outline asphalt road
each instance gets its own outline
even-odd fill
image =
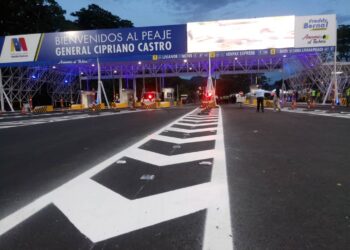
[[[39,199],[40,210],[0,238],[0,249],[99,249],[232,249],[231,243],[235,249],[348,249],[350,242],[350,142],[349,131],[350,119],[269,111],[257,114],[253,108],[223,105],[221,109],[222,119],[219,113],[203,114],[194,113],[164,128],[169,123],[191,111],[193,107],[126,114],[27,126],[0,130],[0,233],[2,218],[13,212],[108,158],[112,158],[105,168],[88,175],[65,187],[47,203]],[[153,139],[139,140],[161,128]],[[131,149],[120,156],[115,154],[132,145]],[[220,135],[220,126],[223,126],[223,144]],[[226,152],[226,160],[221,158],[221,150]],[[113,220],[118,222],[117,232]]]
[[[302,114],[283,113],[267,111],[263,113],[258,113],[252,108],[239,108],[227,105],[223,107],[224,130],[228,173],[234,242],[237,249],[349,249],[350,241],[350,136],[349,128],[350,120],[328,117],[310,116]]]
[[[51,190],[57,187],[119,151],[127,147],[194,108],[193,106],[180,109],[159,110],[147,112],[123,114],[112,116],[34,125],[0,130],[0,207],[0,219]]]

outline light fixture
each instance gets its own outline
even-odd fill
[[[186,63],[188,62],[187,59],[184,59],[183,62]]]
[[[56,66],[52,66],[52,69],[56,69]]]
[[[235,56],[234,60],[238,60],[237,56],[236,58]]]
[[[138,65],[141,65],[143,63],[140,61],[138,61]]]
[[[93,67],[95,67],[95,64],[90,65]]]

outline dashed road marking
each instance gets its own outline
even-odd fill
[[[307,110],[303,108],[299,108],[292,110],[288,108],[283,108],[282,111],[285,112],[293,113],[304,114],[320,116],[333,117],[337,118],[341,118],[350,119],[350,113],[342,112],[330,112],[326,110],[317,110],[319,109],[313,110]]]
[[[218,120],[215,124],[215,134],[183,139],[160,135],[167,131],[180,131],[186,133],[195,133],[205,131],[213,131],[213,128],[205,128],[181,129],[172,127],[184,118],[191,119],[198,110],[184,116],[121,152],[93,167],[89,170],[8,216],[0,221],[0,236],[11,230],[17,225],[23,222],[50,204],[54,204],[82,234],[94,243],[102,241],[131,232],[197,212],[207,210],[203,241],[203,249],[220,249],[225,250],[233,249],[233,244],[230,213],[228,188],[222,117],[221,108],[211,111],[212,115],[217,116]],[[203,167],[210,166],[211,170],[211,178],[204,183],[196,184],[131,200],[99,183],[92,178],[99,173],[110,168],[123,168],[128,171],[126,157],[131,159],[161,167],[165,169],[171,165],[197,161],[202,162]],[[181,149],[183,144],[210,141],[215,141],[213,149],[194,152],[183,152],[177,155],[166,155],[139,148],[153,140],[174,143]],[[153,176],[152,183],[162,177]]]
[[[124,111],[119,113],[113,112],[104,112],[93,114],[84,114],[70,115],[66,115],[55,117],[36,118],[18,121],[2,121],[0,124],[0,129],[16,127],[28,126],[40,124],[51,123],[69,121],[89,118],[100,117],[125,114],[139,112],[148,112],[145,110],[137,110],[133,111]]]

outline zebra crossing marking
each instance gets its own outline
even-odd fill
[[[125,114],[139,112],[147,112],[143,110],[137,110],[135,111],[127,111],[118,113],[114,112],[102,112],[98,114],[92,114],[94,115],[88,114],[66,115],[55,117],[37,118],[18,121],[2,121],[0,124],[0,129],[16,127],[19,127],[28,126],[41,124],[50,123],[77,120],[89,118],[100,117],[108,116]],[[42,114],[44,115],[42,116],[46,115],[48,114]]]
[[[341,118],[350,119],[350,113],[338,112],[340,113],[333,112],[335,113],[331,113],[326,110],[318,110],[320,109],[311,110],[309,111],[302,108],[299,108],[292,110],[288,108],[283,108],[282,111],[291,113],[306,114],[320,116],[333,117],[337,118]]]
[[[179,130],[191,133],[205,131],[213,131],[213,128],[205,129],[181,129],[171,128],[187,115],[184,116],[121,152],[111,157],[75,178],[1,220],[0,221],[0,236],[13,228],[50,204],[54,204],[82,234],[95,243],[177,218],[206,209],[207,213],[205,221],[203,249],[233,249],[228,189],[223,131],[222,116],[221,109],[212,113],[218,113],[217,133],[209,136],[216,141],[214,149],[168,156],[139,148],[151,140],[159,138],[163,141],[172,142],[176,141],[179,145],[193,141],[206,141],[208,136],[182,139],[168,137],[159,135],[164,131]],[[113,165],[124,157],[127,157],[164,168],[170,165],[195,161],[203,161],[203,164],[207,164],[206,159],[213,158],[213,163],[210,182],[177,189],[133,200],[128,199],[92,179],[96,175],[107,168],[118,167]],[[198,112],[197,108],[191,114]],[[123,163],[120,167],[124,167]]]

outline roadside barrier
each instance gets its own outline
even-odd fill
[[[118,109],[129,108],[129,104],[127,103],[116,103],[115,102],[114,107]]]
[[[33,111],[33,113],[46,113],[47,111],[47,106],[36,106]]]
[[[71,110],[82,110],[83,109],[83,105],[81,104],[72,104],[71,106]]]
[[[104,109],[104,104],[96,104],[98,105],[94,105],[89,108],[89,110],[94,112],[95,111],[102,111],[100,110]]]
[[[159,107],[162,108],[169,108],[171,106],[170,102],[160,102]]]
[[[269,100],[265,100],[264,103],[265,101],[265,107],[272,108],[274,107],[273,101]]]
[[[157,104],[155,103],[151,103],[153,104],[143,104],[142,108],[147,109],[156,109],[157,108]]]

